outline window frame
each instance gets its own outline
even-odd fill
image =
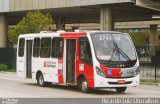
[[[93,59],[92,54],[91,47],[88,37],[79,37],[79,59],[83,62],[91,66],[93,66]],[[88,43],[90,50],[91,59],[90,60],[86,60],[81,58],[81,42],[88,42]],[[86,38],[86,40],[81,40],[82,38]]]
[[[40,38],[40,58],[50,58],[51,56],[51,47],[52,41],[51,43],[52,38],[50,37],[44,37]],[[42,42],[43,44],[42,39],[48,39],[46,38],[50,39],[50,46],[48,47],[42,47]],[[50,49],[49,52],[50,53],[45,56],[42,56],[42,49],[47,49],[45,48]],[[47,55],[48,55],[48,56],[47,57]]]
[[[51,44],[52,42],[51,49],[51,57],[54,58],[63,58],[63,54],[64,46],[64,38],[62,37],[53,37],[51,41],[52,41]],[[61,48],[61,54],[60,56],[56,55],[56,53],[53,57],[53,54],[54,50],[52,49],[57,48],[59,48],[60,49]],[[58,42],[59,40],[56,40],[56,42],[55,41],[54,39],[62,39],[60,41],[62,41],[62,46],[63,47],[58,47],[56,45],[57,44],[53,44]],[[54,45],[57,47],[54,47],[53,45]],[[56,49],[56,50],[57,50],[57,49]]]
[[[35,37],[34,39],[33,46],[33,55],[31,55],[35,58],[36,58],[40,57],[40,53],[41,45],[41,38],[39,37]],[[36,48],[35,45],[35,39],[39,39],[39,47],[36,46]],[[38,52],[38,56],[35,56],[34,53],[35,50],[34,49],[37,48],[35,49],[39,48]]]
[[[19,38],[18,51],[18,57],[24,57],[25,49],[25,42],[26,44],[25,39],[26,38]],[[23,41],[23,46],[21,46],[21,40],[23,39],[24,43]],[[21,48],[22,49],[23,49],[22,53],[23,52],[21,56]]]

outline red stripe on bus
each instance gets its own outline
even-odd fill
[[[121,72],[121,68],[109,68],[104,66],[100,64],[100,67],[104,72],[107,78],[108,77],[121,77],[121,73],[119,72]]]
[[[58,81],[60,84],[63,84],[64,83],[64,78],[63,78],[63,58],[58,59]],[[61,68],[60,67],[61,67]],[[59,69],[60,68],[60,69]]]
[[[61,85],[62,84],[64,83],[63,76],[61,73],[61,70],[58,70],[58,81]]]
[[[76,33],[71,32],[67,33],[61,33],[60,36],[66,37],[70,37],[74,38],[84,36],[88,35],[85,33],[87,32],[78,32]]]

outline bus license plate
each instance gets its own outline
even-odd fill
[[[125,80],[118,80],[117,83],[120,84],[125,84]]]

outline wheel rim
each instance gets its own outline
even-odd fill
[[[88,86],[87,87],[87,83],[88,82],[84,81],[82,83],[82,90],[85,91],[86,91]]]
[[[41,75],[39,79],[39,82],[41,86],[43,83],[43,76]]]

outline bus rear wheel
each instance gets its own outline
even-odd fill
[[[117,87],[116,90],[118,93],[124,93],[125,92],[127,88],[125,87]]]
[[[88,93],[89,91],[88,84],[85,78],[82,78],[80,81],[79,85],[78,86],[80,90],[84,93]]]
[[[40,87],[45,87],[46,83],[44,80],[43,74],[42,73],[38,75],[37,81],[37,85],[42,86]]]

